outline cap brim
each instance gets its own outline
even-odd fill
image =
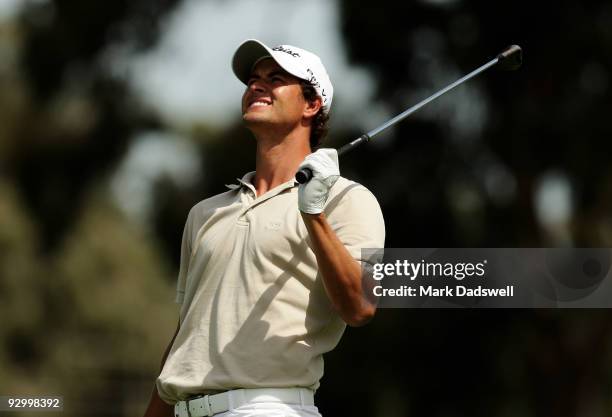
[[[267,56],[272,57],[272,50],[258,40],[250,39],[242,43],[235,52],[232,61],[232,69],[237,78],[245,84],[247,84],[253,67],[256,62],[262,58]]]

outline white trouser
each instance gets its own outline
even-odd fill
[[[303,405],[288,404],[273,402],[269,403],[252,403],[246,404],[223,413],[217,414],[213,417],[253,417],[257,416],[276,417],[322,417],[315,405]]]
[[[278,417],[321,417],[314,403],[313,392],[305,388],[265,388],[263,389],[242,389],[232,390],[217,394],[200,396],[176,403],[174,411],[174,417],[202,417],[206,416],[225,417],[269,416]]]

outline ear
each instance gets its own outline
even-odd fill
[[[315,116],[319,111],[322,107],[322,101],[320,97],[316,97],[314,100],[310,101],[306,101],[306,104],[304,109],[303,116],[305,118],[311,118]]]

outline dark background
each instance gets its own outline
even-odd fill
[[[110,201],[104,186],[138,132],[154,129],[170,131],[175,127],[137,102],[127,82],[101,69],[100,54],[111,42],[126,41],[142,52],[158,43],[165,17],[177,7],[178,1],[96,1],[56,0],[29,3],[18,16],[0,25],[0,181],[0,394],[64,394],[67,415],[140,415],[144,410],[164,347],[170,339],[178,316],[172,300],[183,224],[191,206],[254,167],[253,141],[239,123],[221,132],[199,127],[188,132],[206,166],[196,184],[184,188],[162,178],[154,187],[154,210],[148,229],[133,223]],[[382,142],[357,150],[342,160],[342,174],[369,187],[380,200],[387,228],[386,247],[612,247],[611,99],[609,74],[612,68],[612,5],[608,2],[519,2],[515,1],[355,2],[339,1],[342,35],[351,64],[365,66],[376,79],[376,97],[395,113],[494,57],[504,47],[515,42],[524,48],[524,64],[518,72],[504,73],[492,69],[475,80],[485,112],[479,114],[477,128],[470,127],[471,109],[459,94],[439,104],[451,112],[433,108],[397,126]],[[604,310],[380,310],[374,322],[363,328],[348,329],[338,348],[326,356],[326,371],[316,400],[323,415],[426,416],[612,416],[611,314]],[[565,218],[538,210],[538,199],[551,177],[569,191]],[[327,144],[335,147],[364,132],[345,128],[332,130]],[[77,96],[76,111],[61,100]]]

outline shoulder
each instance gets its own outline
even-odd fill
[[[326,212],[330,213],[336,211],[352,211],[369,212],[374,211],[378,213],[381,211],[378,201],[373,193],[367,188],[361,184],[340,176],[330,191]]]
[[[357,260],[360,256],[359,248],[377,248],[384,247],[385,231],[385,223],[381,208],[374,194],[364,186],[356,182],[340,177],[330,191],[330,197],[324,211],[332,228]]]
[[[188,222],[198,221],[205,217],[217,209],[228,206],[235,202],[238,195],[239,189],[230,189],[230,190],[217,194],[200,201],[192,207],[188,215]]]
[[[378,202],[374,194],[370,190],[360,183],[350,180],[344,177],[339,177],[338,179],[330,191],[329,197],[330,201],[335,199],[340,200],[344,200],[348,199],[352,200],[357,199],[363,199]]]

